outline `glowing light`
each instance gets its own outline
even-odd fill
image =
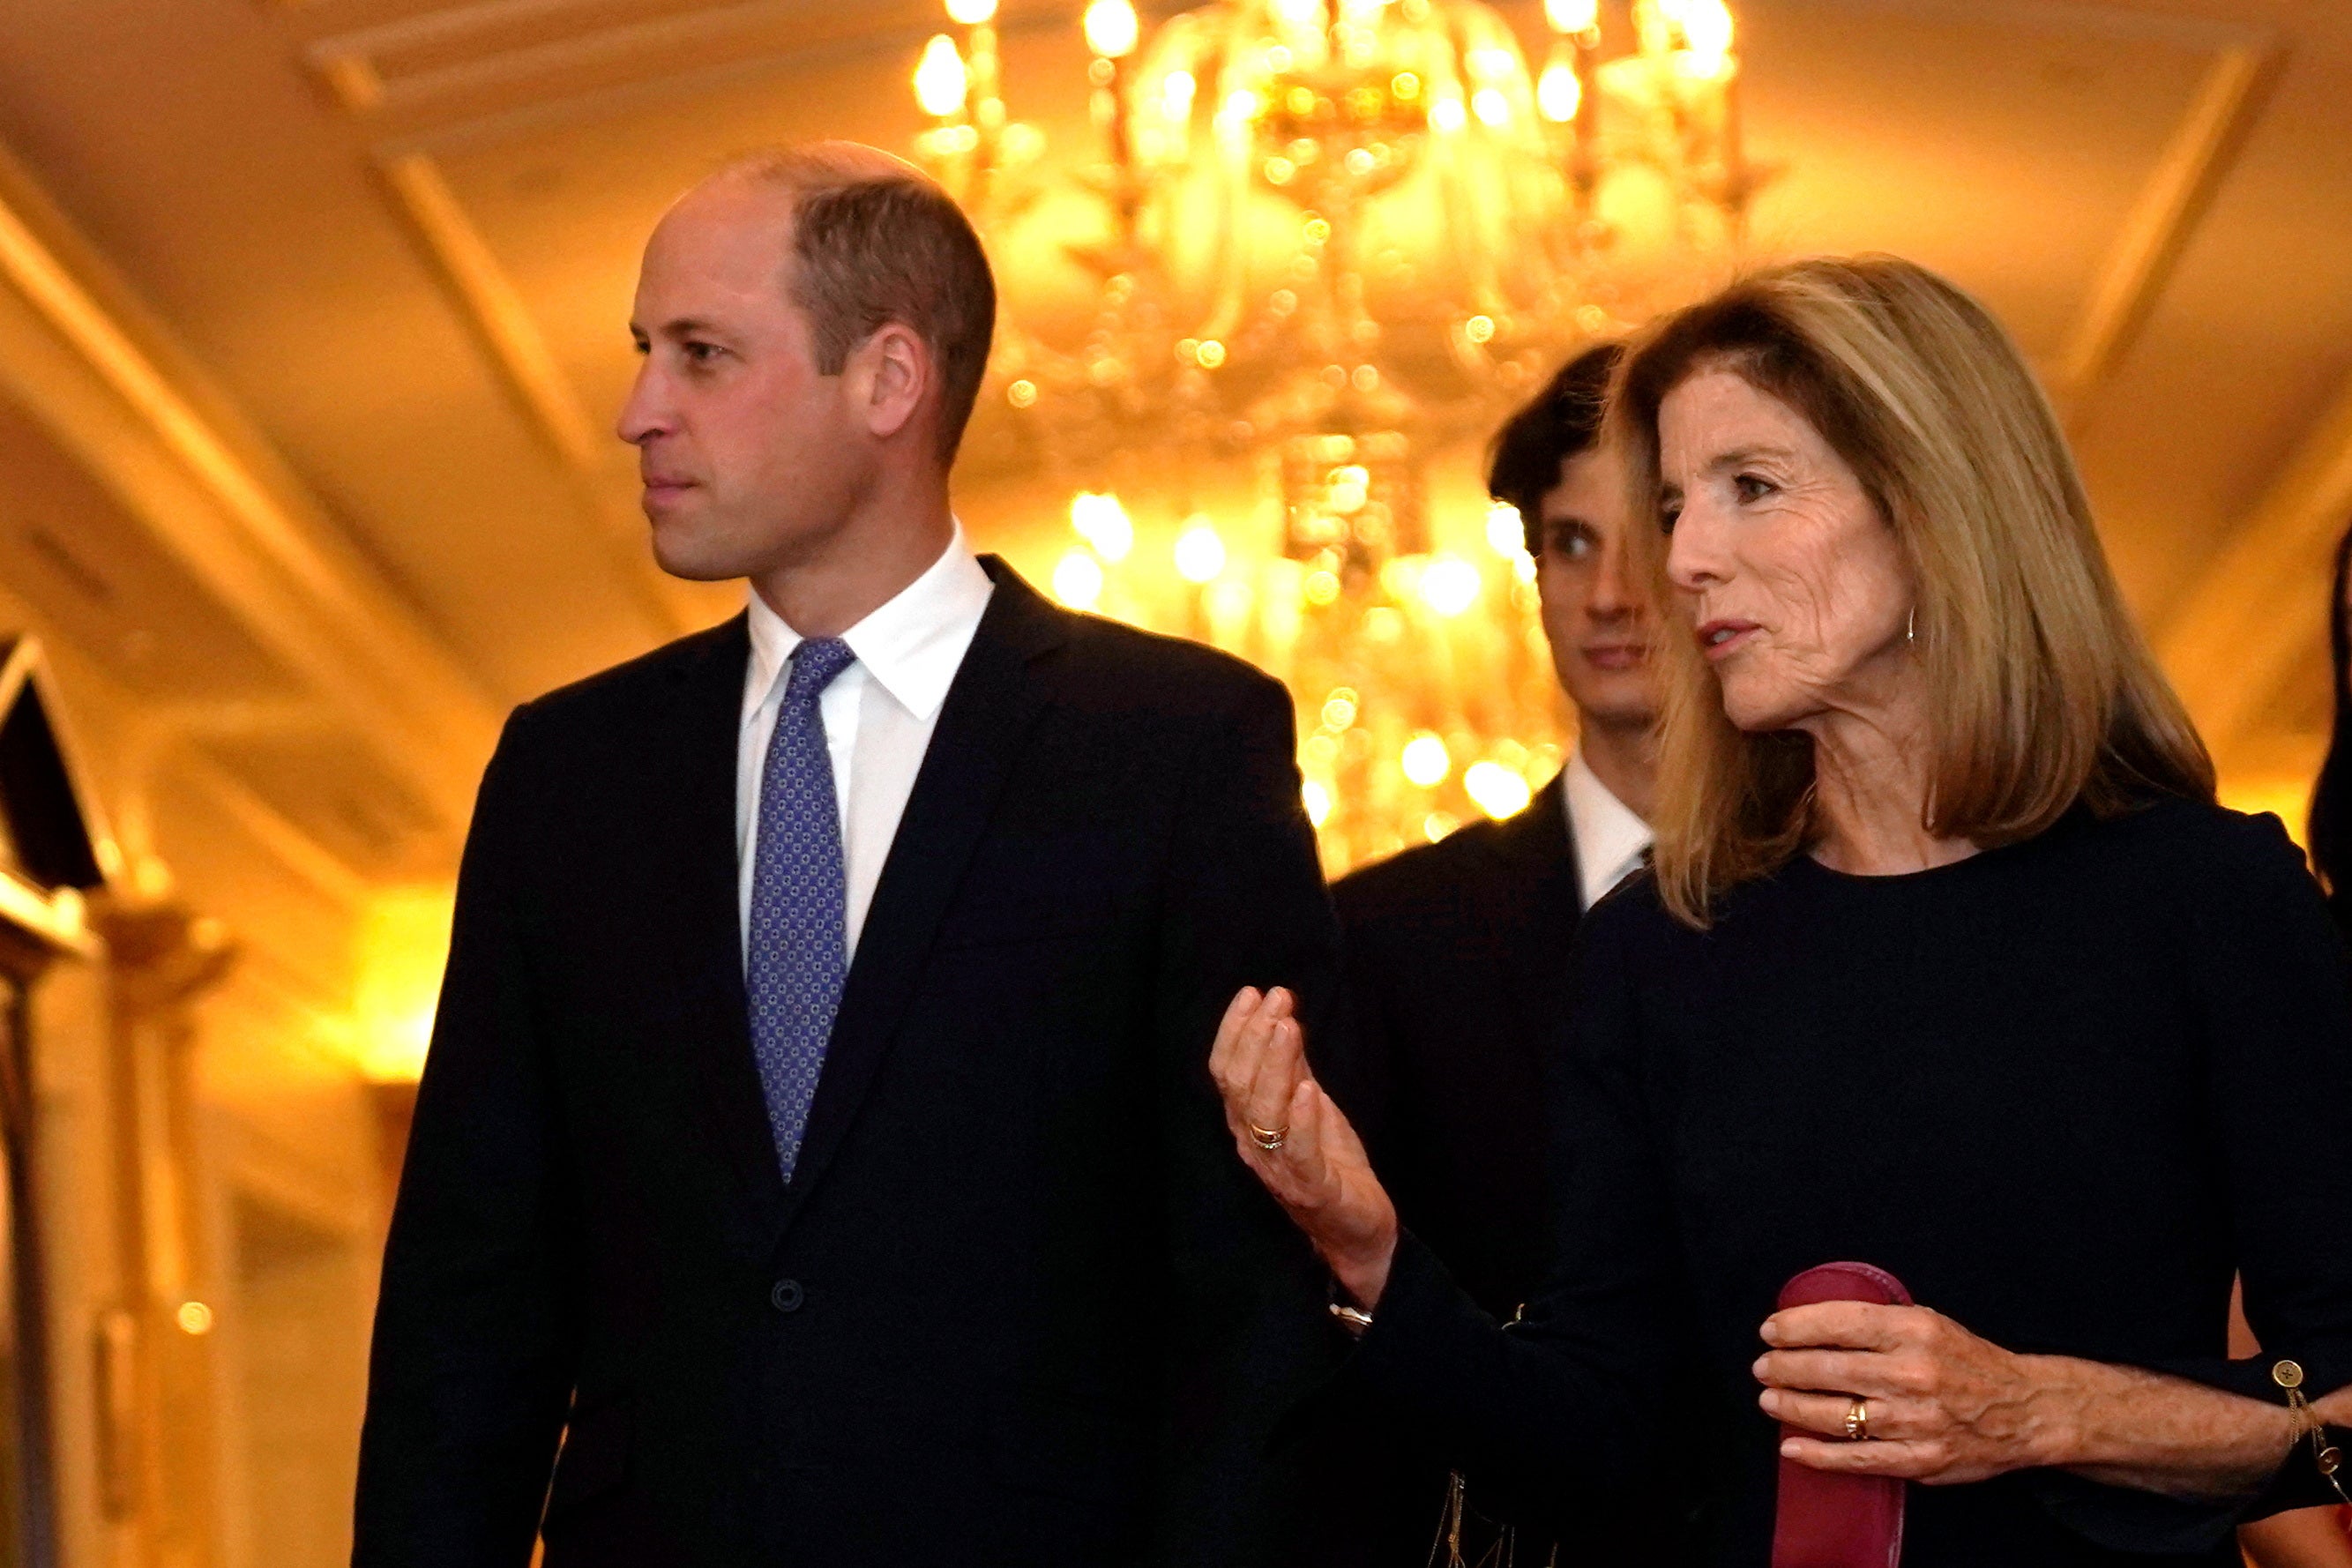
[[[1547,21],[1553,30],[1563,35],[1579,34],[1591,31],[1599,25],[1598,0],[1546,0],[1545,9]]]
[[[1226,563],[1227,552],[1223,541],[1213,525],[1202,518],[1187,528],[1180,536],[1174,546],[1174,563],[1179,574],[1187,581],[1197,584],[1209,583],[1222,573]]]
[[[1320,570],[1309,574],[1305,580],[1302,592],[1310,604],[1319,606],[1328,605],[1337,601],[1342,588],[1337,574],[1328,570]]]
[[[1430,110],[1430,122],[1433,128],[1443,134],[1457,132],[1465,127],[1467,117],[1465,105],[1459,98],[1450,96],[1440,99]]]
[[[1496,332],[1496,324],[1492,318],[1482,314],[1470,317],[1464,326],[1465,334],[1472,343],[1482,344],[1491,342]]]
[[[1572,68],[1563,61],[1555,61],[1547,67],[1538,80],[1537,96],[1539,111],[1547,121],[1564,124],[1574,120],[1581,106],[1582,87]]]
[[[1125,559],[1133,547],[1134,537],[1131,521],[1118,498],[1113,493],[1079,492],[1070,503],[1070,517],[1073,529],[1092,546],[1095,552],[1103,561],[1115,563]]]
[[[1067,607],[1090,611],[1098,604],[1105,586],[1105,575],[1100,563],[1090,552],[1081,550],[1072,550],[1065,554],[1055,569],[1051,581],[1055,598]]]
[[[951,21],[966,26],[983,25],[992,20],[997,11],[997,0],[946,0],[945,10]]]
[[[215,1313],[207,1304],[200,1300],[189,1300],[182,1303],[174,1311],[174,1321],[183,1331],[192,1336],[201,1336],[209,1332],[215,1325]]]
[[[1013,407],[1024,409],[1033,406],[1038,399],[1038,389],[1033,382],[1021,378],[1010,384],[1006,390],[1007,400]]]
[[[1724,0],[1686,0],[1678,17],[1691,53],[1717,62],[1727,57],[1733,45],[1735,25],[1732,14]]]
[[[1189,118],[1197,92],[1197,80],[1190,71],[1175,70],[1162,79],[1161,88],[1162,112],[1170,121],[1181,121]]]
[[[1328,503],[1332,510],[1342,515],[1349,515],[1361,510],[1369,500],[1370,474],[1364,467],[1348,464],[1333,470],[1328,478]]]
[[[1472,109],[1481,121],[1488,126],[1498,127],[1505,125],[1509,119],[1510,110],[1507,98],[1500,89],[1489,87],[1479,89],[1472,99]]]
[[[1497,500],[1491,503],[1487,513],[1485,533],[1487,543],[1498,555],[1515,561],[1525,552],[1526,537],[1522,515],[1517,507],[1507,502]]]
[[[1353,724],[1358,713],[1358,693],[1350,688],[1336,688],[1328,696],[1319,716],[1324,727],[1334,731],[1345,731]]]
[[[1310,824],[1319,829],[1329,817],[1332,806],[1330,791],[1325,784],[1316,779],[1307,779],[1302,785],[1302,799]]]
[[[1469,50],[1465,62],[1474,77],[1484,82],[1491,82],[1508,79],[1517,62],[1512,51],[1498,47],[1483,47]]]
[[[1419,97],[1422,88],[1420,78],[1413,72],[1407,71],[1399,73],[1392,78],[1391,83],[1391,93],[1401,101],[1412,101]]]
[[[430,1039],[451,932],[454,889],[445,884],[389,889],[373,897],[362,916],[356,942],[353,1041],[362,1075],[378,1082],[415,1082],[421,1075]]]
[[[1215,340],[1207,340],[1201,342],[1194,352],[1195,360],[1202,368],[1213,370],[1223,365],[1226,359],[1226,349],[1223,343]]]
[[[1448,555],[1433,558],[1420,574],[1417,588],[1422,600],[1435,615],[1449,617],[1463,614],[1476,601],[1482,586],[1480,576],[1475,565],[1458,557]]]
[[[1531,798],[1531,790],[1523,775],[1493,761],[1484,761],[1472,764],[1464,773],[1463,786],[1473,801],[1490,817],[1499,819],[1509,816],[1526,808]]]
[[[1408,781],[1421,788],[1433,788],[1443,781],[1451,771],[1452,761],[1444,741],[1435,733],[1424,731],[1414,735],[1403,747],[1400,760],[1401,768]]]
[[[912,79],[918,103],[926,114],[943,119],[962,111],[970,82],[967,68],[953,39],[946,35],[935,35],[927,45]]]
[[[1131,0],[1093,0],[1084,14],[1083,26],[1087,45],[1097,57],[1117,59],[1132,53],[1139,39],[1139,22]]]
[[[1424,817],[1422,825],[1424,837],[1430,842],[1437,842],[1457,829],[1460,825],[1458,819],[1447,812],[1433,811]]]
[[[1225,578],[1207,584],[1202,601],[1210,626],[1212,640],[1221,647],[1231,647],[1240,642],[1247,634],[1255,603],[1255,592],[1250,582],[1237,578]]]

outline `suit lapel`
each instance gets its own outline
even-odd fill
[[[780,1238],[835,1158],[877,1074],[933,938],[991,818],[1022,742],[1045,699],[1029,662],[1064,639],[1063,616],[998,558],[989,555],[982,562],[997,585],[945,702],[886,862],[849,971],[793,1183],[783,1194],[772,1238]]]
[[[713,631],[699,658],[681,664],[674,675],[684,689],[672,712],[677,726],[672,748],[661,756],[663,786],[672,796],[648,820],[667,824],[677,841],[664,847],[663,858],[681,877],[677,938],[682,960],[677,978],[688,1026],[678,1031],[677,1048],[687,1055],[721,1155],[756,1210],[772,1213],[783,1196],[749,1029],[742,976],[735,829],[740,711],[750,645],[745,616],[739,616]]]
[[[1570,953],[1580,916],[1580,876],[1576,847],[1569,831],[1562,781],[1557,775],[1523,811],[1501,824],[1488,841],[1489,851],[1501,862],[1510,893],[1489,907],[1496,944],[1507,955],[1507,983],[1528,1038],[1540,1038],[1557,1016],[1566,993]]]

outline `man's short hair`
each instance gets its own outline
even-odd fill
[[[941,461],[952,462],[981,388],[993,333],[996,297],[992,270],[975,230],[951,196],[913,165],[856,143],[823,142],[753,154],[728,165],[728,173],[785,187],[793,199],[792,264],[786,284],[791,298],[811,321],[817,367],[825,375],[840,374],[850,353],[885,324],[897,322],[918,333],[929,346],[940,375],[939,435]]]
[[[1542,545],[1541,505],[1544,497],[1560,483],[1562,462],[1592,447],[1600,438],[1610,382],[1623,352],[1621,344],[1605,343],[1586,350],[1567,363],[1536,397],[1516,413],[1498,431],[1488,450],[1487,484],[1490,495],[1515,507],[1520,514],[1528,552],[1540,555]]]

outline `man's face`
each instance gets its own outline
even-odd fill
[[[809,558],[841,524],[876,468],[872,433],[854,416],[849,377],[818,373],[807,316],[789,298],[791,195],[750,181],[721,179],[690,193],[663,218],[646,247],[630,327],[644,361],[616,426],[620,438],[639,447],[644,510],[652,526],[656,559],[672,575],[705,581],[765,574]]]
[[[1640,585],[1633,580],[1627,552],[1633,520],[1625,467],[1614,452],[1594,448],[1562,460],[1559,482],[1542,498],[1538,524],[1542,550],[1537,558],[1543,625],[1559,679],[1585,724],[1616,728],[1646,728],[1656,722],[1657,702],[1653,685],[1649,616]]]

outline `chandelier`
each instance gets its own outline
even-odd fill
[[[1741,153],[1733,16],[1722,0],[1637,0],[1605,18],[1598,0],[1545,0],[1546,54],[1535,68],[1507,19],[1479,0],[1221,0],[1171,16],[1148,37],[1131,0],[1091,0],[1083,13],[1097,160],[1059,182],[1044,174],[1044,137],[1008,113],[992,0],[945,0],[955,31],[932,37],[914,70],[921,160],[966,208],[1008,279],[1039,255],[1076,263],[1085,293],[1075,311],[1004,310],[988,383],[1046,469],[1073,482],[1072,540],[1053,577],[1062,601],[1225,646],[1283,678],[1298,701],[1307,806],[1334,871],[1447,831],[1472,814],[1507,816],[1559,765],[1567,738],[1516,513],[1433,503],[1433,458],[1465,447],[1577,349],[1649,313],[1665,258],[1716,256],[1736,242],[1754,181]]]

